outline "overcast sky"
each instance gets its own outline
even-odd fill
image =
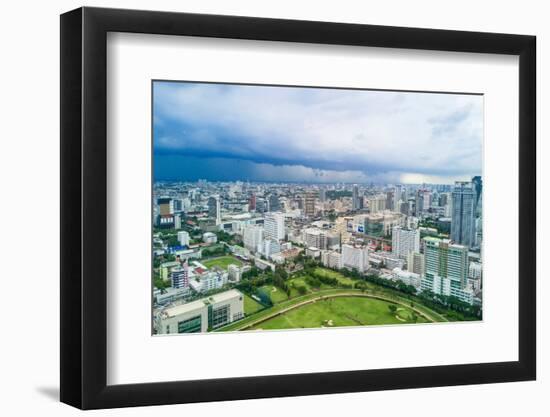
[[[483,96],[468,95],[412,93],[359,90],[230,85],[222,84],[154,82],[154,155],[155,179],[194,180],[201,178],[213,180],[409,183],[449,183],[481,174],[483,127]]]

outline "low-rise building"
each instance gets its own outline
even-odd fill
[[[233,289],[228,291],[213,295],[209,297],[172,307],[167,308],[161,312],[156,320],[155,327],[158,334],[196,333],[201,332],[206,332],[221,327],[244,317],[244,296],[237,290]]]

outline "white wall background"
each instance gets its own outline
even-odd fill
[[[62,0],[55,2],[10,2],[3,5],[0,42],[2,55],[0,100],[2,127],[0,131],[0,175],[1,263],[2,293],[0,319],[2,326],[2,342],[0,346],[0,409],[4,415],[75,415],[78,411],[58,402],[59,274],[59,14],[82,5],[79,1]],[[549,74],[550,36],[545,2],[529,0],[519,2],[464,0],[457,2],[442,2],[437,0],[357,1],[314,1],[280,0],[276,1],[224,0],[91,1],[85,5],[317,20],[529,34],[538,36],[538,94],[539,238],[539,260],[549,249],[550,220],[541,214],[550,209],[550,196],[542,193],[550,177],[550,168],[541,164],[550,159],[550,147],[542,141],[549,131],[548,121],[542,120],[550,95],[550,84],[543,74]],[[539,361],[537,382],[291,398],[99,411],[97,415],[149,416],[160,413],[238,416],[258,415],[271,416],[309,414],[332,416],[344,413],[420,416],[509,415],[541,415],[550,408],[546,396],[550,386],[550,367],[547,357],[550,341],[550,310],[543,305],[550,288],[543,271],[539,267],[538,303]]]

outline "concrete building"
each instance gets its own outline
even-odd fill
[[[305,194],[304,199],[304,216],[310,218],[315,216],[315,201],[317,197],[317,192],[312,190],[308,190]]]
[[[362,273],[366,272],[369,266],[368,259],[368,249],[365,247],[355,247],[351,245],[342,245],[342,252],[341,257],[342,267],[350,269],[356,269]]]
[[[273,213],[266,213],[264,220],[264,237],[267,239],[273,239],[278,241],[280,240],[284,240],[285,236],[285,221],[284,214],[279,212],[275,212]]]
[[[374,214],[386,210],[387,206],[386,208],[387,196],[385,195],[379,195],[368,198],[368,202],[369,212]]]
[[[410,252],[420,252],[420,232],[417,230],[407,229],[397,226],[392,229],[392,252],[398,257],[402,259],[406,259]]]
[[[207,232],[203,234],[202,239],[204,243],[212,244],[217,242],[217,235],[211,232]]]
[[[363,198],[359,193],[359,188],[357,184],[355,184],[354,186],[353,184],[352,197],[352,209],[355,210],[359,210],[363,209]]]
[[[242,275],[242,271],[240,267],[238,265],[234,264],[229,264],[227,269],[228,271],[228,277],[230,281],[235,282],[239,282],[241,279]]]
[[[165,262],[161,264],[159,269],[160,271],[160,276],[163,280],[167,280],[171,277],[171,273],[173,269],[181,266],[181,263],[177,261],[168,261],[170,262]]]
[[[218,196],[211,196],[208,200],[208,216],[210,219],[214,219],[216,225],[219,225],[221,222],[221,208],[220,197]]]
[[[182,267],[176,267],[172,269],[171,274],[171,287],[178,289],[185,288],[189,287],[189,270],[186,262]]]
[[[421,287],[421,276],[418,274],[400,269],[401,268],[394,268],[392,271],[392,279],[400,281],[407,285],[411,285],[418,289]]]
[[[177,234],[177,238],[181,246],[189,246],[190,241],[190,237],[188,232],[184,231],[179,231]]]
[[[206,332],[221,327],[244,317],[244,296],[237,290],[233,289],[212,296],[188,303],[168,308],[162,311],[155,322],[155,327],[158,334],[167,334],[190,333]]]
[[[420,253],[416,252],[410,252],[407,258],[407,271],[415,273],[423,276],[425,272],[425,264],[424,255]]]
[[[316,228],[306,228],[303,233],[303,240],[308,247],[313,247],[324,250],[334,248],[340,245],[340,239],[338,235],[322,229]]]
[[[454,296],[465,302],[473,304],[473,292],[468,287],[467,277],[468,275],[468,248],[463,245],[452,244],[449,240],[430,237],[424,238],[425,262],[425,272],[422,282],[422,289],[431,291],[436,294],[440,294],[448,296]]]
[[[342,257],[340,253],[335,251],[326,250],[321,252],[321,261],[324,266],[331,268],[337,269],[341,269],[342,267]]]
[[[263,241],[264,237],[264,231],[263,227],[256,225],[245,225],[243,232],[243,243],[246,249],[250,250],[252,253],[257,252],[258,248]]]
[[[307,249],[306,247],[305,255],[307,256],[315,259],[320,258],[321,254],[321,253],[320,249],[313,247],[308,247]]]
[[[452,209],[451,232],[451,240],[458,244],[464,245],[470,247],[475,246],[475,226],[476,194],[473,184],[469,182],[456,182],[452,192]]]

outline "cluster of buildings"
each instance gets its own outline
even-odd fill
[[[174,306],[175,310],[162,310],[170,317],[176,317],[179,311],[189,315],[189,328],[213,328],[224,320],[213,322],[201,313],[196,315],[188,311],[215,309],[221,294],[229,292],[238,298],[236,290],[226,288],[239,281],[243,271],[236,265],[231,265],[225,270],[210,270],[200,263],[200,250],[192,247],[189,232],[190,227],[201,232],[201,245],[217,244],[217,232],[225,232],[241,243],[226,245],[234,255],[261,269],[274,269],[277,264],[287,265],[301,254],[314,258],[331,269],[354,269],[361,273],[374,273],[384,278],[400,281],[421,291],[455,297],[470,304],[482,304],[482,177],[475,177],[469,182],[458,182],[453,185],[411,185],[289,184],[234,182],[220,182],[156,183],[154,189],[153,220],[156,228],[176,229],[180,247],[176,264],[161,265],[160,277],[170,280],[170,288],[157,296],[159,302],[170,300],[169,292],[200,294],[221,291],[204,301],[196,300],[183,306]],[[232,321],[242,313],[233,304],[228,313],[219,314]],[[175,321],[162,333],[177,331]]]

